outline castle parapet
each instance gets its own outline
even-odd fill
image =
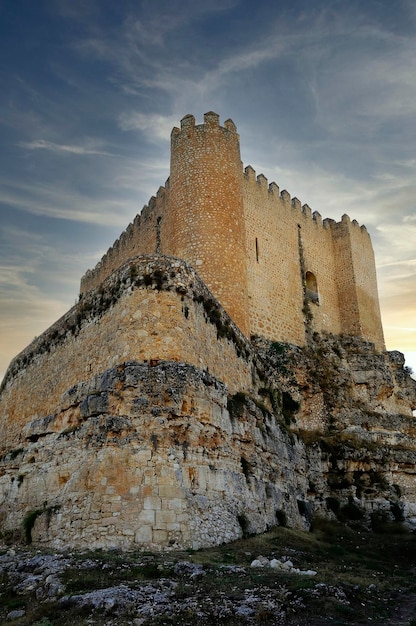
[[[219,116],[216,112],[211,111],[204,114],[204,123],[206,127],[212,127],[219,126]]]
[[[186,130],[194,127],[195,125],[195,118],[192,114],[188,114],[181,119],[181,130]]]
[[[254,169],[251,165],[249,165],[245,167],[244,171],[245,175],[248,180],[256,180],[256,173]]]
[[[228,130],[232,132],[237,132],[237,128],[235,124],[231,119],[227,119],[224,123],[224,127]]]
[[[172,138],[184,131],[193,132],[197,128],[204,128],[208,130],[211,129],[220,128],[231,132],[237,134],[237,128],[232,119],[227,119],[224,123],[223,127],[220,126],[219,121],[219,115],[212,111],[211,111],[204,114],[204,125],[196,125],[195,117],[191,114],[188,114],[182,118],[180,124],[181,124],[180,129],[175,126],[172,130],[171,136]]]
[[[340,224],[342,224],[356,228],[359,228],[363,234],[369,236],[368,233],[367,229],[365,225],[360,225],[358,221],[355,219],[351,220],[349,216],[347,214],[343,214],[341,220]]]
[[[137,214],[132,223],[129,224],[126,229],[107,251],[93,269],[88,269],[81,279],[80,290],[80,294],[84,295],[90,290],[95,288],[103,282],[107,277],[130,258],[143,253],[156,252],[157,245],[156,218],[156,213],[160,212],[166,200],[166,186],[160,186],[156,195],[151,197],[147,205],[143,207],[141,214]],[[149,241],[153,241],[153,246],[149,246]]]
[[[325,218],[323,221],[323,226],[326,228],[330,228],[336,224],[335,220],[331,218]]]
[[[310,207],[306,204],[305,203],[302,207],[302,212],[305,217],[310,219],[312,216],[312,212]]]

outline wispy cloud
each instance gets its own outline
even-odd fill
[[[121,158],[120,155],[115,154],[102,150],[82,146],[58,144],[47,140],[40,139],[38,140],[34,140],[30,142],[20,142],[19,145],[23,148],[31,150],[44,150],[56,153],[83,155],[87,155],[104,156]]]
[[[146,161],[124,158],[120,165],[111,169],[109,173],[104,171],[91,192],[77,189],[60,180],[45,180],[25,181],[0,178],[0,203],[35,215],[84,223],[112,226],[118,226],[122,229],[129,223],[154,194],[159,186],[164,183],[168,175],[168,159],[154,159],[150,158]],[[76,158],[82,157],[84,153],[70,152]]]
[[[179,123],[176,116],[165,116],[151,113],[149,114],[138,112],[132,112],[130,113],[122,113],[119,117],[120,128],[125,131],[132,130],[139,130],[144,132],[150,140],[158,139],[167,140],[169,139],[173,127]]]
[[[0,296],[2,304],[0,316],[1,341],[2,347],[0,354],[0,378],[3,376],[11,358],[32,341],[35,335],[41,333],[51,324],[54,319],[58,319],[68,309],[68,304],[60,299],[49,297],[38,288],[32,285],[24,278],[20,267],[0,266]],[[15,311],[19,311],[18,317]]]
[[[114,200],[86,197],[71,191],[67,191],[58,186],[54,187],[51,185],[39,183],[21,185],[4,183],[0,192],[0,203],[36,215],[59,219],[103,225],[124,224],[128,215],[134,211],[133,204],[122,200]]]
[[[210,108],[236,121],[241,137],[244,161],[326,217],[340,218],[344,212],[368,227],[375,248],[383,310],[391,347],[404,347],[412,332],[415,306],[416,164],[412,139],[416,125],[416,11],[413,0],[401,0],[393,10],[387,0],[376,5],[355,1],[302,3],[302,11],[292,2],[272,3],[261,0],[254,7],[241,0],[211,0],[205,3],[190,0],[126,1],[121,8],[94,0],[57,0],[38,14],[43,23],[52,16],[60,35],[53,54],[47,40],[40,40],[34,26],[32,44],[43,72],[34,73],[26,57],[13,56],[0,105],[0,130],[5,148],[1,158],[0,200],[2,215],[30,216],[32,228],[43,228],[48,219],[67,231],[92,234],[91,244],[82,249],[73,242],[85,265],[92,267],[106,248],[110,232],[118,235],[169,175],[168,140],[171,130],[187,112],[199,116]],[[52,239],[30,239],[27,233],[21,246],[17,233],[8,232],[17,252],[3,248],[0,264],[20,269],[20,276],[8,270],[4,279],[17,287],[17,327],[21,307],[37,307],[36,320],[45,308],[35,300],[49,301],[46,283],[41,285],[40,273],[52,282],[53,268],[58,267],[63,282],[79,280],[79,270],[66,258],[61,266]],[[50,322],[57,313],[52,297]],[[32,254],[32,273],[24,252]],[[27,289],[31,299],[25,303],[23,290]]]

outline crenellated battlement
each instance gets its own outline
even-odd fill
[[[200,133],[216,131],[223,131],[234,134],[238,137],[236,125],[234,123],[231,119],[227,119],[222,127],[219,123],[220,117],[217,113],[211,111],[204,114],[204,123],[196,125],[196,118],[191,114],[188,114],[181,119],[180,128],[176,127],[173,128],[171,134],[171,140],[173,141],[183,134],[188,138],[196,132]]]
[[[153,247],[152,252],[159,252],[157,242],[157,235],[155,227],[159,215],[163,213],[166,204],[169,187],[169,179],[164,186],[160,186],[156,195],[151,197],[148,203],[121,234],[93,269],[89,269],[81,279],[80,296],[85,294],[98,286],[113,272],[132,257],[149,252],[149,247]]]
[[[284,205],[288,205],[297,212],[299,219],[304,218],[311,220],[317,225],[325,229],[333,227],[337,224],[346,224],[360,228],[363,234],[369,235],[364,224],[360,226],[356,219],[351,220],[349,216],[345,214],[342,217],[340,222],[337,222],[331,218],[327,218],[323,219],[321,215],[318,211],[312,211],[308,204],[302,204],[300,200],[296,197],[292,197],[290,193],[285,189],[281,190],[276,182],[269,183],[267,178],[263,173],[258,174],[250,164],[244,168],[243,174],[245,183],[249,185],[259,194],[258,201],[263,201],[266,193],[272,198],[271,201],[277,210],[282,209]]]

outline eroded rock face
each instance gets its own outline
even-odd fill
[[[405,520],[408,525],[414,526],[415,507],[416,420],[412,412],[416,407],[416,382],[404,366],[404,356],[398,352],[376,353],[373,345],[355,337],[315,336],[307,348],[302,348],[281,344],[269,344],[258,338],[255,343],[266,365],[270,378],[274,377],[282,391],[282,398],[291,398],[296,410],[286,411],[292,432],[296,432],[305,444],[309,461],[308,468],[308,496],[314,507],[315,513],[335,515],[344,521],[353,521],[376,525],[384,520]]]
[[[1,459],[0,506],[3,533],[10,534],[20,528],[27,541],[54,547],[107,548],[201,547],[231,541],[247,533],[259,533],[278,523],[307,528],[316,515],[336,516],[344,521],[375,526],[388,520],[404,520],[411,526],[416,518],[416,456],[414,408],[416,404],[416,383],[404,369],[401,353],[376,353],[372,345],[355,338],[317,337],[305,348],[253,339],[252,389],[231,394],[227,386],[209,373],[190,364],[167,361],[126,361],[67,389],[55,413],[27,421],[14,448],[6,450]]]
[[[207,373],[185,364],[168,362],[150,363],[127,362],[68,390],[64,395],[60,412],[26,424],[20,448],[5,454],[0,482],[1,505],[9,528],[24,524],[27,540],[55,546],[116,547],[200,547],[230,541],[247,532],[262,532],[276,523],[276,511],[283,511],[290,524],[301,526],[305,523],[295,504],[306,488],[306,458],[304,446],[281,427],[278,419],[246,396],[242,396],[241,407],[230,399],[225,386]]]

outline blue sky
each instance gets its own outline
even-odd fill
[[[0,0],[0,378],[11,358],[76,302],[81,275],[97,261],[168,176],[170,131],[186,113],[193,113],[201,124],[204,111],[215,110],[222,120],[233,118],[241,137],[242,160],[326,217],[338,219],[345,213],[368,227],[375,248],[380,296],[387,348],[405,351],[408,364],[416,368],[416,4],[409,0],[229,0]]]

